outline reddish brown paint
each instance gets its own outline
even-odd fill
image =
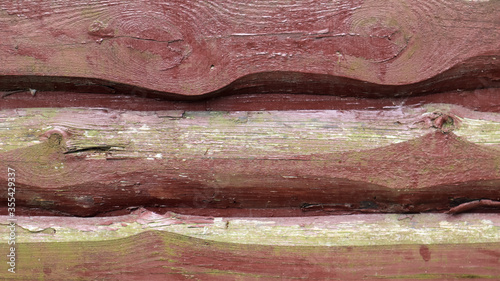
[[[478,111],[489,112],[500,112],[500,103],[497,102],[500,89],[496,88],[490,88],[471,91],[457,91],[419,96],[413,96],[401,98],[379,98],[375,99],[351,97],[341,97],[325,95],[287,94],[254,94],[234,95],[205,99],[197,101],[179,101],[167,99],[156,99],[130,95],[121,95],[88,93],[40,91],[34,96],[27,92],[13,94],[0,100],[0,109],[51,107],[76,107],[101,108],[140,111],[175,110],[200,111],[246,111],[269,110],[322,110],[327,109],[350,110],[383,110],[392,109],[403,106],[419,106],[432,103],[444,103],[458,105]]]
[[[16,202],[20,206],[50,209],[81,216],[87,216],[133,206],[180,208],[276,209],[285,208],[308,210],[310,206],[315,206],[315,212],[332,213],[445,211],[465,201],[484,198],[500,201],[498,189],[500,182],[497,166],[500,156],[499,151],[469,143],[450,133],[435,132],[417,139],[370,150],[345,152],[336,154],[298,155],[275,159],[230,158],[226,159],[214,159],[207,157],[185,159],[177,158],[156,161],[130,159],[117,161],[101,160],[88,161],[73,154],[64,154],[64,150],[55,148],[50,156],[38,164],[19,163],[14,160],[36,148],[34,147],[1,153],[4,161],[0,166],[11,165],[19,174],[32,175],[38,170],[37,165],[44,165],[43,161],[60,161],[72,175],[61,182],[57,173],[53,175],[46,172],[35,182],[28,178],[18,178],[17,183],[21,192],[17,195]],[[6,184],[6,179],[0,175],[0,184]],[[285,178],[281,175],[294,175],[295,178]],[[120,181],[127,181],[125,188]]]
[[[355,0],[317,1],[312,5],[306,1],[263,2],[256,6],[242,0],[191,1],[175,0],[125,3],[117,1],[88,3],[65,1],[47,3],[41,10],[30,2],[3,1],[0,5],[0,29],[2,33],[0,57],[5,58],[0,72],[2,89],[22,87],[39,88],[44,91],[94,88],[96,92],[134,93],[141,95],[195,97],[211,95],[271,93],[324,94],[343,96],[379,97],[498,87],[500,63],[500,24],[497,17],[500,5],[497,1],[478,2],[472,1],[431,2],[420,0],[408,5],[400,1]]]
[[[428,246],[424,245],[421,245],[420,248],[419,252],[423,260],[426,261],[426,262],[431,260],[431,252]]]
[[[449,210],[448,213],[455,214],[466,212],[475,209],[479,207],[485,207],[500,208],[500,201],[497,201],[485,199],[480,199],[482,200],[476,200],[464,203],[461,204]]]
[[[18,277],[28,280],[42,277],[48,279],[100,279],[104,278],[126,280],[189,280],[198,278],[204,280],[293,280],[297,279],[318,280],[338,279],[343,280],[419,280],[423,278],[433,280],[452,280],[466,278],[499,279],[498,260],[500,252],[500,243],[445,245],[404,245],[345,247],[312,247],[251,245],[224,243],[202,240],[165,232],[147,232],[135,236],[113,241],[85,242],[76,242],[64,243],[64,248],[59,247],[54,243],[28,243],[18,245],[37,262],[19,264]],[[69,256],[79,258],[79,264],[65,264]],[[0,250],[6,251],[6,245],[2,244]]]
[[[390,85],[366,81],[327,74],[319,74],[303,72],[278,71],[268,72],[258,72],[241,77],[214,91],[201,94],[197,97],[189,97],[189,95],[153,90],[141,87],[135,84],[129,84],[99,79],[76,77],[38,76],[16,76],[8,75],[0,77],[0,85],[2,90],[14,89],[33,88],[45,91],[67,91],[124,94],[162,98],[173,98],[179,100],[194,100],[206,97],[224,96],[238,94],[282,93],[313,94],[362,97],[405,97],[416,95],[430,94],[456,90],[462,91],[495,87],[500,87],[499,77],[500,73],[500,57],[494,56],[482,56],[469,59],[460,64],[422,81],[399,85]]]
[[[175,1],[126,2],[115,1],[88,3],[84,6],[81,1],[5,1],[0,3],[1,57],[0,90],[38,89],[37,95],[13,93],[0,100],[0,109],[30,107],[100,107],[128,110],[214,110],[383,109],[405,105],[409,106],[437,102],[460,105],[482,111],[500,112],[498,97],[500,85],[500,40],[499,1],[419,1],[409,4],[398,1],[315,1],[314,6],[305,1],[263,2],[257,5],[244,1]],[[87,182],[63,184],[57,194],[43,182],[20,182],[20,214],[47,214],[100,215],[128,211],[125,207],[134,205],[159,206],[166,204],[173,210],[202,214],[290,215],[295,216],[322,213],[443,211],[456,205],[450,212],[457,213],[479,207],[498,206],[497,202],[480,198],[500,199],[496,186],[500,184],[495,164],[500,157],[497,151],[484,149],[461,140],[441,128],[452,116],[439,116],[427,122],[441,131],[411,142],[366,152],[315,156],[325,167],[310,167],[296,159],[270,161],[235,161],[204,159],[191,160],[181,168],[207,177],[199,181],[182,181],[165,171],[165,165],[126,160],[127,165],[139,167],[136,171],[119,175],[120,163],[106,161],[87,163],[58,152],[50,156],[77,170],[98,167],[103,174],[89,173]],[[256,274],[274,279],[305,278],[309,280],[331,278],[360,280],[387,278],[498,278],[499,244],[356,247],[311,247],[289,253],[290,247],[226,245],[194,239],[181,239],[165,247],[165,233],[146,233],[103,248],[103,243],[68,243],[65,249],[79,254],[83,262],[73,266],[59,266],[65,253],[40,243],[22,245],[40,262],[26,267],[31,274],[26,278],[101,278],[110,274],[110,269],[124,280],[152,280],[200,278],[207,280],[233,280],[235,276],[252,279]],[[206,184],[212,166],[219,167],[219,175],[233,168],[252,184],[238,190],[231,188],[230,179],[242,180],[227,174],[228,183],[224,190]],[[124,178],[138,179],[141,195],[109,191],[120,187],[108,183]],[[377,175],[393,183],[387,186],[370,183],[366,175]],[[301,172],[297,182],[279,178],[281,172]],[[369,164],[356,171],[348,161],[356,156]],[[28,149],[0,155],[8,162]],[[445,171],[451,161],[461,161],[457,171]],[[437,169],[429,176],[419,174],[423,167]],[[157,180],[143,167],[149,167],[162,178]],[[268,194],[269,185],[279,190],[275,195]],[[173,189],[160,188],[169,183],[175,184]],[[165,194],[177,199],[158,199]],[[335,164],[338,158],[348,164]],[[132,258],[122,252],[135,253]],[[0,185],[7,183],[0,176]],[[16,168],[30,170],[19,164]],[[225,270],[230,273],[213,274]]]

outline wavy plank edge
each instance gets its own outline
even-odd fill
[[[90,216],[137,206],[172,208],[255,209],[300,209],[304,212],[405,212],[444,211],[470,201],[485,199],[499,201],[498,184],[500,177],[498,173],[500,118],[498,114],[477,112],[453,105],[433,104],[420,107],[403,107],[386,111],[331,111],[204,112],[170,111],[141,112],[94,109],[27,109],[5,110],[0,112],[5,130],[0,130],[2,167],[12,166],[19,173],[16,181],[21,192],[18,197],[19,206],[47,209],[77,215]],[[0,182],[7,183],[0,174]]]
[[[495,56],[483,56],[467,60],[433,77],[418,82],[403,84],[380,84],[346,77],[315,73],[278,71],[252,73],[238,78],[219,89],[197,94],[188,94],[173,92],[161,91],[136,85],[95,78],[41,75],[0,75],[0,88],[2,99],[19,92],[27,92],[34,96],[43,92],[66,92],[123,95],[152,98],[161,100],[184,101],[197,101],[229,96],[272,94],[288,95],[293,94],[322,95],[342,97],[369,98],[392,98],[397,97],[404,98],[442,93],[453,91],[459,92],[493,88],[500,88],[500,55]]]
[[[431,279],[435,280],[469,278],[498,279],[500,250],[500,217],[492,214],[465,214],[454,216],[443,214],[387,215],[360,215],[296,218],[241,218],[188,216],[171,213],[162,215],[140,209],[127,216],[98,218],[18,217],[16,252],[17,260],[15,277],[27,280],[42,278],[72,279],[151,280],[183,280],[195,278],[206,280],[230,280],[295,279],[322,280],[336,278],[343,280],[418,279]],[[6,228],[0,229],[0,250],[7,253]],[[14,277],[7,270],[8,263],[4,262],[0,276],[6,278]],[[0,216],[0,224],[5,224],[8,217]]]
[[[0,75],[13,76],[82,77],[88,79],[101,79],[161,92],[189,96],[197,96],[218,91],[240,79],[247,77],[229,87],[262,91],[262,86],[297,89],[319,93],[331,93],[330,87],[342,95],[350,92],[349,88],[362,89],[374,84],[403,85],[425,82],[422,89],[409,89],[415,92],[472,85],[475,89],[484,82],[498,85],[500,26],[497,16],[500,6],[497,1],[415,1],[410,4],[396,0],[387,1],[365,0],[316,1],[312,6],[308,1],[261,3],[255,5],[246,1],[185,1],[181,0],[125,3],[114,1],[108,3],[65,0],[42,6],[28,2],[5,1],[0,4],[0,25],[3,39],[0,48],[0,56],[6,57]],[[394,95],[397,91],[377,91],[357,93],[357,95]],[[369,83],[350,83],[350,79]],[[312,85],[306,85],[305,81],[313,81]],[[344,82],[351,87],[342,87]]]

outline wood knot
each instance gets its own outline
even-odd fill
[[[49,145],[52,146],[60,146],[63,138],[61,134],[55,133],[53,134],[51,134],[48,140]]]
[[[437,129],[444,133],[447,133],[452,131],[457,128],[458,124],[458,120],[454,116],[440,112],[435,112],[431,113],[425,114],[423,116],[423,121],[428,127]]]
[[[52,129],[44,133],[40,136],[40,140],[47,142],[47,144],[51,147],[59,147],[63,145],[63,139],[65,139],[69,137],[69,135],[66,131],[59,128],[55,128],[57,129]]]
[[[107,27],[109,26],[101,21],[97,20],[93,22],[92,23],[88,28],[88,34],[94,36],[102,37],[105,38],[109,38],[114,37],[114,30],[110,28]]]

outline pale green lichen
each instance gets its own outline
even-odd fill
[[[408,112],[408,121],[397,122],[389,115],[386,119],[382,118],[375,123],[371,123],[370,113],[352,112],[364,120],[352,121],[353,116],[335,111],[300,111],[294,113],[293,120],[289,120],[291,113],[284,112],[186,112],[182,118],[175,119],[147,117],[150,123],[136,122],[147,118],[138,113],[130,112],[121,115],[120,121],[111,124],[93,119],[92,115],[81,109],[26,109],[25,115],[6,119],[4,130],[0,129],[1,151],[7,151],[32,145],[39,140],[39,135],[50,128],[48,126],[59,124],[62,116],[85,114],[86,119],[82,122],[71,122],[64,124],[71,133],[69,140],[72,148],[79,149],[102,145],[124,147],[118,154],[126,156],[149,158],[160,153],[166,157],[171,150],[175,155],[231,157],[236,154],[241,156],[242,151],[253,157],[265,155],[291,155],[296,154],[305,155],[374,148],[405,141],[421,136],[430,130],[425,128],[409,127],[408,123],[412,120],[411,116],[418,116],[419,112]],[[325,114],[332,114],[335,118],[319,118]]]
[[[479,144],[488,145],[498,148],[500,143],[500,122],[496,122],[487,120],[479,120],[467,118],[461,118],[461,125],[459,129],[454,131],[456,135],[466,139],[471,142]]]

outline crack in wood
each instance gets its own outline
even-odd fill
[[[108,145],[96,145],[98,146],[94,146],[79,148],[69,148],[66,152],[65,150],[64,154],[70,154],[84,152],[104,152],[116,150],[119,148],[124,148],[124,146]]]
[[[5,97],[18,93],[29,92],[31,92],[33,96],[33,90],[35,94],[36,92],[36,90],[28,89],[16,89],[18,90],[5,91],[3,95],[2,94],[2,98],[6,98]]]

